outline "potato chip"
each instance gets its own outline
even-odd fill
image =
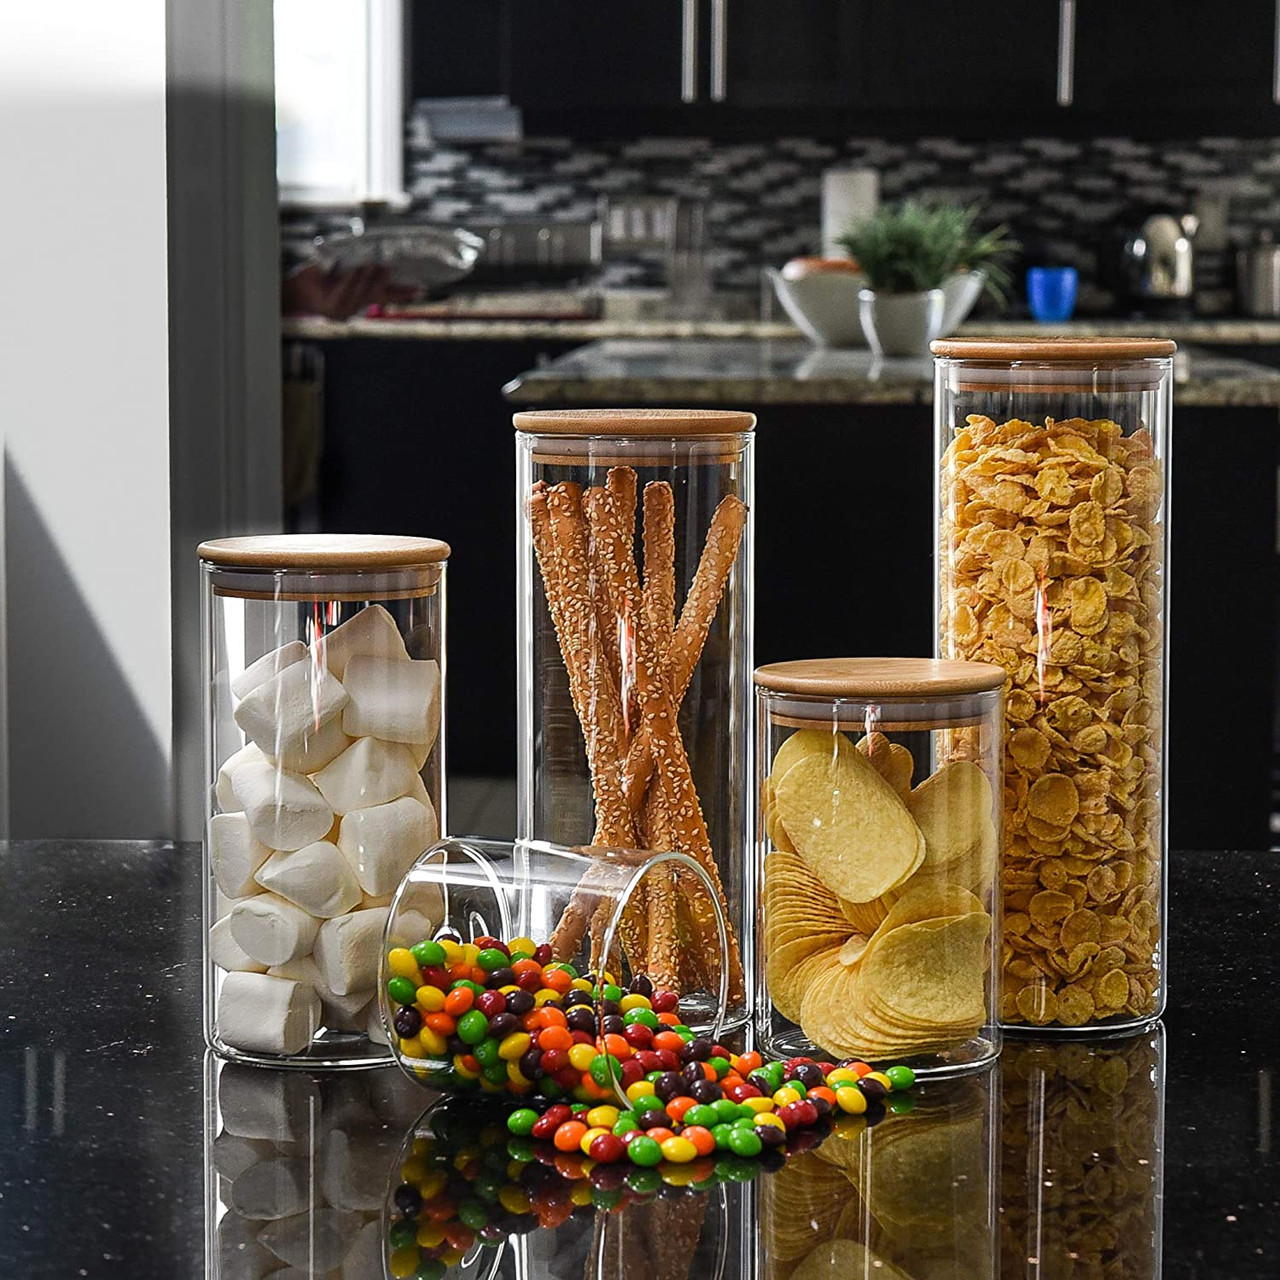
[[[776,788],[777,781],[798,761],[812,756],[833,762],[850,749],[852,744],[846,735],[836,730],[801,729],[790,735],[783,743],[775,755],[770,775]]]
[[[992,921],[984,911],[902,925],[875,939],[864,954],[859,971],[860,979],[878,998],[901,1016],[940,1026],[980,1025],[985,1015],[984,987],[986,946]]]
[[[891,742],[883,733],[875,732],[858,740],[857,749],[867,757],[877,771],[903,799],[909,794],[914,771],[914,760],[908,748],[900,744]]]
[[[978,764],[962,760],[953,760],[943,765],[909,794],[906,801],[907,808],[926,841],[923,867],[929,870],[942,869],[961,861],[976,861],[981,865],[994,864],[998,853],[998,838],[993,815],[994,798],[989,780]]]
[[[838,896],[856,902],[869,902],[903,881],[925,858],[925,840],[897,793],[856,750],[839,752],[833,760],[807,756],[792,766],[776,784],[778,814],[797,849],[815,875]]]

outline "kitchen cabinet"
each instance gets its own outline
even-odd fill
[[[510,43],[508,0],[469,0],[464,5],[454,0],[413,0],[406,8],[406,44],[409,64],[406,78],[411,99],[492,96],[505,94],[508,90]]]

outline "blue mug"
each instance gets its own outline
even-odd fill
[[[1028,269],[1026,277],[1026,289],[1029,308],[1034,319],[1041,323],[1050,323],[1068,320],[1073,312],[1077,293],[1078,273],[1074,267],[1033,267]]]

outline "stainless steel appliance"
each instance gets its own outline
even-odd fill
[[[1120,271],[1122,292],[1130,305],[1141,310],[1189,310],[1195,287],[1193,240],[1199,221],[1193,214],[1162,211],[1150,213],[1126,239],[1121,250]]]
[[[1264,233],[1255,244],[1240,249],[1237,253],[1237,296],[1242,313],[1250,317],[1269,318],[1280,317],[1280,246],[1273,244],[1269,233]]]

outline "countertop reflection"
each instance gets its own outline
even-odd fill
[[[1171,1008],[1165,1029],[1096,1041],[1011,1039],[994,1069],[950,1081],[921,1081],[901,1108],[801,1137],[784,1162],[720,1161],[665,1180],[649,1171],[583,1165],[509,1136],[493,1111],[466,1099],[435,1100],[392,1068],[328,1076],[227,1066],[205,1055],[199,1042],[198,849],[163,845],[50,843],[0,849],[4,1010],[0,1054],[4,1143],[0,1164],[0,1255],[6,1275],[380,1280],[383,1275],[701,1280],[712,1277],[770,1280],[1116,1277],[1273,1277],[1280,1268],[1280,1202],[1270,1097],[1278,1038],[1264,1017],[1278,969],[1267,937],[1280,893],[1274,855],[1182,853],[1173,857]]]

